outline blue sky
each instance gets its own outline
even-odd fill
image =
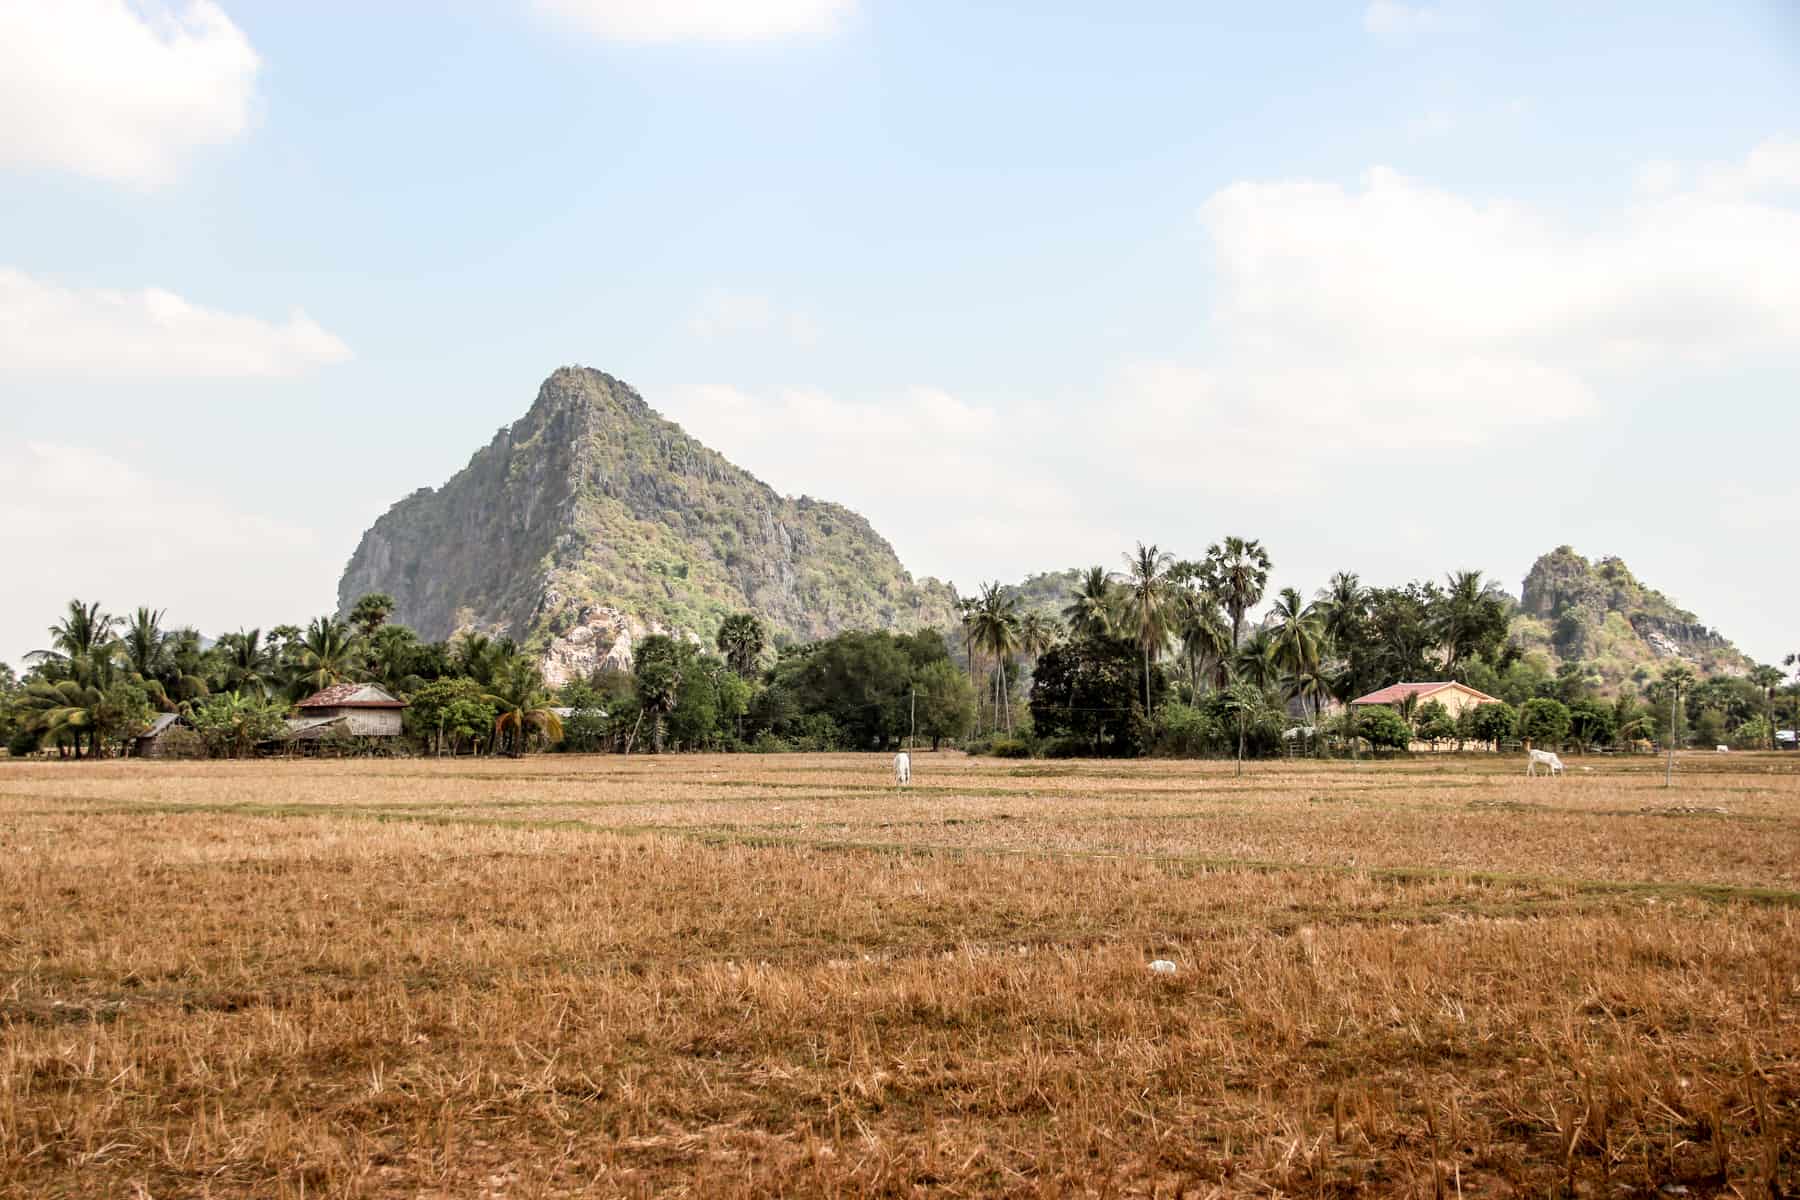
[[[391,501],[450,475],[565,362],[601,367],[779,489],[838,499],[868,514],[912,569],[961,584],[1117,558],[1139,537],[1191,555],[1226,532],[1263,537],[1284,583],[1310,591],[1343,567],[1380,583],[1480,566],[1514,590],[1533,557],[1559,544],[1616,555],[1764,660],[1798,649],[1800,488],[1800,15],[1783,3],[1130,5],[885,3],[881,0],[557,0],[444,4],[0,3],[0,467],[17,482],[0,501],[0,560],[29,564],[0,594],[0,657],[18,661],[69,596],[160,606],[210,632],[325,612],[357,536]]]

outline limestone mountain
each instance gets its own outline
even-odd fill
[[[1542,650],[1558,661],[1579,661],[1593,665],[1608,689],[1641,674],[1655,675],[1667,661],[1683,659],[1704,674],[1742,675],[1753,664],[1720,633],[1658,591],[1642,584],[1619,557],[1608,557],[1591,563],[1566,545],[1538,558],[1523,581],[1519,613],[1513,619],[1511,637],[1526,650]]]
[[[527,414],[503,429],[440,489],[423,488],[398,502],[365,533],[338,585],[340,612],[370,591],[388,592],[396,601],[395,619],[434,639],[464,628],[508,634],[542,657],[553,683],[604,662],[628,666],[633,642],[649,632],[676,632],[710,641],[726,614],[751,609],[766,619],[776,640],[820,638],[850,628],[946,627],[954,623],[954,592],[946,583],[909,576],[890,545],[857,512],[820,500],[784,497],[656,413],[633,388],[597,370],[570,366],[546,378]]]

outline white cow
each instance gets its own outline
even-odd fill
[[[1565,769],[1563,762],[1556,753],[1527,748],[1528,758],[1528,764],[1527,773],[1528,777],[1535,777],[1538,765],[1546,766],[1553,777],[1562,774]]]
[[[895,777],[897,785],[904,786],[910,784],[910,756],[908,752],[903,750],[895,756],[893,764]]]

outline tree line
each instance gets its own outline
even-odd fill
[[[1273,561],[1260,540],[1228,536],[1191,560],[1140,543],[1113,572],[1097,565],[1081,572],[1055,612],[1021,608],[1018,590],[991,581],[962,601],[956,630],[852,631],[811,643],[774,646],[765,623],[752,612],[726,616],[709,644],[691,636],[652,635],[637,643],[630,671],[603,668],[551,688],[535,655],[507,638],[469,631],[435,642],[394,621],[391,596],[364,595],[346,615],[204,638],[193,628],[165,628],[160,609],[118,616],[74,599],[20,679],[0,665],[0,734],[11,752],[80,757],[118,753],[160,713],[176,713],[193,753],[247,755],[280,740],[296,701],[339,682],[374,682],[409,703],[403,718],[409,744],[429,754],[521,754],[528,751],[831,750],[953,743],[1001,754],[1258,756],[1396,749],[1417,742],[1463,747],[1527,738],[1542,746],[1625,746],[1655,741],[1771,747],[1780,717],[1800,725],[1800,688],[1777,666],[1700,681],[1679,661],[1605,698],[1579,661],[1554,669],[1507,639],[1513,602],[1478,570],[1392,587],[1368,587],[1352,572],[1335,573],[1310,599],[1293,587],[1265,597]],[[1454,716],[1435,702],[1352,708],[1348,701],[1397,681],[1458,680],[1502,700]]]

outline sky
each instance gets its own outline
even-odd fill
[[[207,633],[305,620],[334,607],[336,581],[365,527],[406,493],[441,483],[528,406],[551,369],[583,363],[631,382],[653,406],[782,491],[837,500],[867,514],[912,571],[974,586],[1090,562],[1113,566],[1140,539],[1192,558],[1226,533],[1262,538],[1276,563],[1271,585],[1314,590],[1343,568],[1383,585],[1478,567],[1515,592],[1534,558],[1559,545],[1614,556],[1765,662],[1800,649],[1800,10],[1786,0],[1225,4],[851,0],[399,0],[386,4],[257,0],[0,0],[0,642],[0,659],[19,663],[71,597],[158,609]]]

